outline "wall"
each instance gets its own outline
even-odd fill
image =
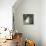
[[[41,3],[41,37],[42,39],[41,38],[42,42],[42,46],[46,46],[46,0],[42,0]]]
[[[13,8],[14,15],[15,19],[14,17],[15,21],[15,27],[18,31],[23,33],[25,38],[31,39],[35,41],[36,45],[37,46],[41,46],[41,6],[40,2],[42,1],[39,0],[23,0],[23,3],[22,1],[21,6],[20,4],[18,8],[14,7],[16,8]],[[23,22],[23,14],[34,14],[34,24],[32,25],[24,25]],[[15,5],[14,4],[14,6],[15,6]],[[16,11],[15,12],[15,10],[16,10]]]
[[[0,27],[6,27],[10,29],[12,28],[12,8],[13,4],[17,1],[15,0],[0,0]]]

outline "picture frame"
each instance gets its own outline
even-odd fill
[[[24,25],[34,24],[34,14],[23,14],[23,21]]]

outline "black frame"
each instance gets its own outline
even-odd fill
[[[25,25],[34,24],[34,14],[23,14],[23,22]],[[28,22],[25,21],[28,19]]]

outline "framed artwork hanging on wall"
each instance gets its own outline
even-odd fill
[[[34,14],[23,14],[23,22],[25,25],[34,24]]]

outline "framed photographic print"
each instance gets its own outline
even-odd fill
[[[23,23],[26,25],[30,24],[34,24],[34,14],[23,14]]]

